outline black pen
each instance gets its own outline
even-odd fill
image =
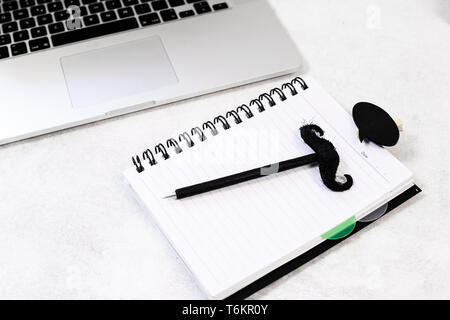
[[[317,162],[317,153],[308,155],[288,160],[262,167],[253,169],[243,172],[224,177],[175,190],[175,194],[165,197],[165,199],[174,198],[181,199],[201,194],[207,192],[223,188],[269,175],[299,167],[316,162]]]

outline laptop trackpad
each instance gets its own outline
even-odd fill
[[[73,107],[84,107],[104,103],[129,96],[152,91],[178,82],[177,77],[161,40],[158,36],[151,37],[95,50],[62,58],[61,63],[72,102]]]

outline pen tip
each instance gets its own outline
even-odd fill
[[[174,194],[172,195],[170,195],[163,198],[163,199],[167,199],[176,198],[176,195]]]

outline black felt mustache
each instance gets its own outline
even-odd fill
[[[320,174],[323,182],[330,190],[340,192],[345,191],[351,188],[353,184],[353,179],[350,175],[346,174],[343,176],[347,179],[343,184],[336,181],[337,170],[340,162],[340,158],[335,148],[331,142],[323,138],[324,131],[319,126],[312,124],[300,127],[300,133],[302,138],[314,151],[317,155],[317,161],[319,165]]]

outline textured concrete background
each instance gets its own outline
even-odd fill
[[[450,298],[449,140],[448,128],[450,111],[450,2],[445,0],[270,0],[301,52],[305,64],[300,74],[310,74],[349,111],[356,102],[366,100],[379,104],[403,121],[405,129],[399,145],[390,150],[415,173],[417,184],[424,189],[423,193],[388,216],[306,265],[256,294],[252,298],[282,299],[327,298],[338,299],[371,298]],[[254,97],[258,94],[292,78],[288,76],[210,95],[0,147],[0,298],[203,298],[202,294],[181,262],[152,223],[148,215],[135,203],[121,177],[121,172],[131,164],[129,156],[155,144],[161,138],[172,136]]]

